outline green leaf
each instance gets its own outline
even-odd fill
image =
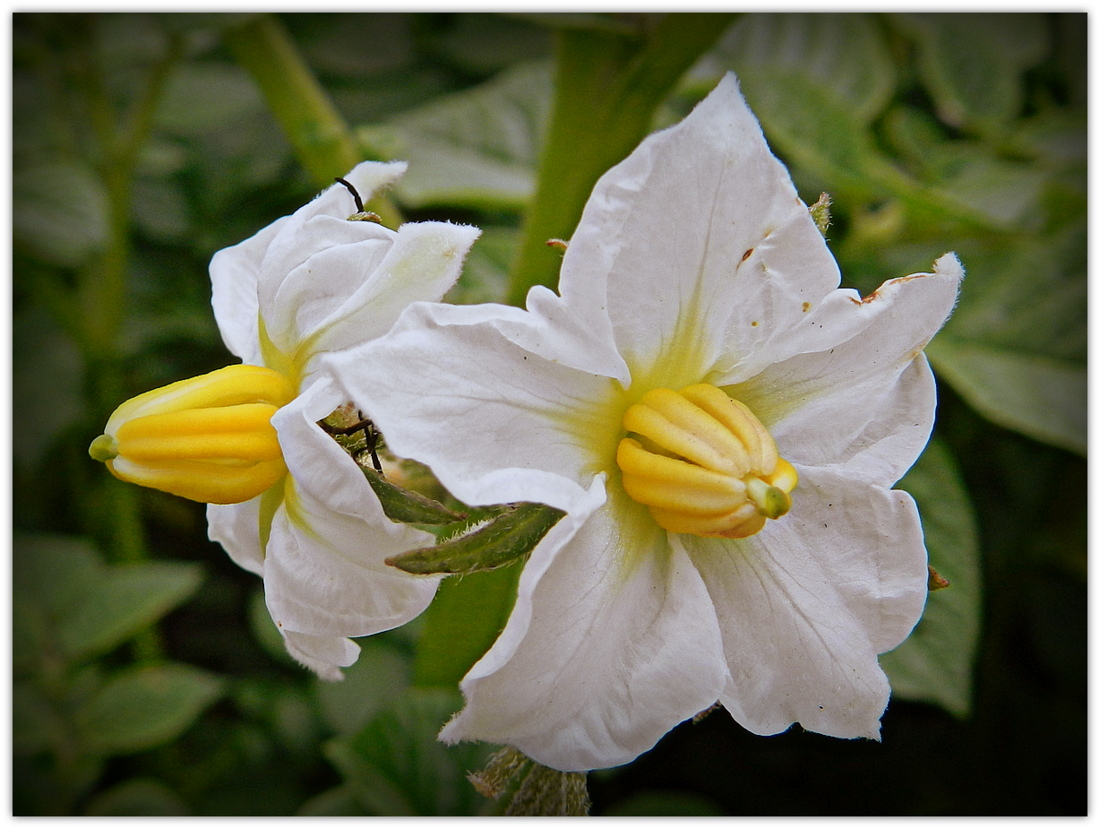
[[[91,816],[148,817],[164,817],[185,816],[190,814],[190,810],[178,793],[159,781],[151,778],[135,778],[123,782],[96,795],[85,808],[85,814]]]
[[[235,64],[191,61],[181,65],[170,78],[156,114],[158,127],[175,136],[196,138],[213,131],[232,128],[241,121],[264,110],[263,99],[247,73]]]
[[[61,719],[45,697],[35,686],[28,682],[17,681],[12,684],[12,709],[11,713],[12,735],[12,751],[14,755],[30,755],[45,751],[64,740],[65,726]]]
[[[423,616],[424,629],[417,652],[414,670],[414,684],[423,687],[432,686],[455,687],[470,668],[491,646],[505,625],[515,600],[516,588],[521,568],[511,567],[447,579],[442,582],[435,598]]]
[[[1053,181],[1055,170],[1031,163],[1000,158],[996,147],[989,143],[948,137],[938,123],[927,113],[909,106],[896,106],[885,116],[884,127],[891,142],[928,188],[924,193],[909,193],[909,197],[920,196],[954,213],[973,217],[992,227],[1002,229],[1036,229],[1044,224],[1045,214],[1040,198]]]
[[[342,670],[345,678],[340,682],[328,682],[317,679],[313,681],[313,689],[320,704],[321,712],[326,724],[338,733],[353,733],[359,731],[380,711],[407,690],[411,682],[412,668],[411,659],[399,649],[377,637],[368,637],[358,640],[361,651],[356,663]]]
[[[1043,14],[939,14],[905,14],[894,16],[892,21],[915,40],[918,48],[917,63],[923,83],[934,99],[939,117],[948,124],[984,133],[996,133],[1006,128],[1021,111],[1024,95],[1022,73],[1043,59],[1050,48],[1050,32]]]
[[[929,344],[927,352],[938,375],[951,384],[976,411],[999,425],[1022,432],[1032,438],[1083,454],[1087,444],[1086,400],[1087,382],[1087,325],[1086,230],[1080,220],[1061,232],[964,254],[963,261],[968,273],[956,312],[943,331]]]
[[[930,564],[951,583],[949,587],[929,593],[923,617],[909,638],[898,647],[880,658],[895,694],[900,697],[938,704],[957,716],[964,717],[970,713],[973,684],[973,674],[981,626],[982,590],[978,538],[973,509],[954,460],[946,446],[934,439],[917,463],[898,485],[918,501]]]
[[[523,503],[510,506],[501,514],[488,518],[484,523],[455,537],[430,547],[413,550],[386,559],[386,563],[411,574],[466,574],[504,567],[525,557],[561,518],[565,514],[560,510],[537,503]]]
[[[58,632],[71,608],[82,602],[88,585],[99,577],[102,565],[90,541],[83,538],[46,534],[15,533],[13,540],[13,667],[18,676],[31,674],[59,656]]]
[[[520,210],[525,206],[533,190],[542,131],[548,115],[550,92],[550,68],[544,61],[516,65],[476,88],[439,98],[423,106],[400,115],[385,124],[359,128],[357,135],[360,143],[377,155],[409,161],[409,169],[393,190],[399,201],[414,208],[442,204],[495,209]]]
[[[75,269],[85,264],[106,246],[108,231],[108,197],[103,183],[89,166],[77,160],[59,159],[21,165],[14,171],[12,179],[12,240],[45,263]]]
[[[811,87],[838,109],[846,111],[854,123],[866,127],[879,115],[893,96],[896,85],[896,68],[883,34],[872,15],[860,14],[805,15],[804,14],[744,14],[716,47],[715,54],[737,73],[751,106],[764,108],[778,118],[782,117],[780,107],[789,90],[780,88],[769,90],[769,79],[782,78],[781,84],[799,83]]]
[[[59,625],[59,642],[71,658],[83,658],[111,650],[191,597],[202,583],[202,573],[199,565],[169,562],[150,562],[105,567],[99,577],[89,583],[81,599],[71,607]]]
[[[39,533],[20,533],[13,536],[14,565],[13,570],[14,591],[17,596],[39,605],[47,614],[56,615],[63,613],[80,600],[88,584],[98,577],[104,565],[90,540],[81,537]]]
[[[353,787],[347,784],[343,784],[332,788],[307,800],[297,812],[297,816],[338,817],[353,817],[362,815],[362,807]]]
[[[357,734],[333,739],[323,747],[327,757],[339,771],[369,814],[384,816],[452,816],[475,815],[486,808],[486,801],[480,798],[466,778],[468,772],[480,766],[488,752],[486,745],[468,743],[448,747],[437,740],[438,731],[461,705],[461,699],[455,691],[412,689],[382,712]]]
[[[25,624],[30,632],[46,624],[51,646],[69,660],[82,659],[111,650],[188,599],[199,587],[202,577],[199,565],[168,562],[152,562],[106,566],[87,540],[62,536],[22,534],[16,537],[15,581],[21,599],[16,617],[16,627]],[[34,622],[34,614],[44,621]]]
[[[1087,371],[1084,365],[1045,356],[1029,354],[961,340],[941,334],[926,349],[937,373],[948,381],[974,409],[991,421],[1006,428],[1018,431],[1034,439],[1084,455],[1087,450]]]
[[[465,70],[486,75],[522,61],[548,57],[551,51],[552,43],[550,34],[536,22],[523,15],[466,13],[453,16],[446,30],[433,40],[433,47],[444,57]]]
[[[84,401],[81,391],[86,364],[76,344],[57,324],[49,313],[42,307],[29,307],[16,314],[12,322],[12,345],[14,354],[12,380],[12,454],[17,462],[31,466],[37,465],[64,430],[79,420],[84,413]]]
[[[222,683],[217,677],[205,671],[183,664],[168,664],[154,667],[132,667],[118,672],[76,710],[74,718],[78,737],[87,753],[106,755],[123,754],[146,750],[177,738],[222,692]]]

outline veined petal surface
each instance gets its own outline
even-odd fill
[[[924,449],[934,421],[936,388],[921,350],[945,322],[955,302],[961,272],[953,256],[954,267],[944,271],[892,280],[861,301],[843,295],[827,303],[812,324],[833,342],[823,349],[799,354],[769,366],[746,382],[726,387],[726,391],[750,407],[770,429],[785,457],[793,462],[815,465],[846,463],[859,456],[870,481],[890,486],[899,479]]]
[[[798,722],[807,729],[839,737],[878,737],[880,719],[889,695],[888,681],[877,662],[877,655],[900,644],[920,617],[926,593],[926,556],[915,504],[907,493],[869,487],[826,470],[804,470],[792,512],[754,536],[734,542],[677,535],[701,573],[719,615],[724,651],[732,678],[720,701],[742,725],[758,734],[775,734]]]
[[[511,744],[544,764],[563,770],[583,770],[624,764],[653,746],[672,724],[688,718],[712,704],[728,681],[717,622],[703,582],[683,550],[672,549],[666,534],[651,522],[624,523],[613,507],[594,512],[585,522],[583,513],[567,515],[534,552],[521,577],[516,606],[502,637],[461,683],[468,706],[446,726],[440,737],[450,743],[470,738]],[[625,561],[624,545],[645,548]],[[631,512],[639,505],[623,504]]]
[[[648,138],[626,159],[598,181],[562,262],[562,296],[587,296],[586,281],[606,281],[607,305],[618,349],[632,369],[690,360],[694,368],[732,363],[761,351],[804,317],[803,302],[814,304],[839,284],[839,270],[786,172],[770,152],[756,120],[747,107],[732,76],[727,76],[685,121]]]
[[[621,424],[602,419],[599,404],[615,382],[605,376],[582,372],[515,346],[500,328],[536,327],[521,310],[501,306],[459,307],[424,303],[411,306],[388,335],[327,361],[338,381],[379,426],[396,455],[425,462],[457,497],[469,499],[474,480],[500,469],[543,470],[586,486],[595,473],[588,445],[593,430],[608,432],[609,440]]]

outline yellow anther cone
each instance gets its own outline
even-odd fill
[[[664,388],[652,389],[624,414],[624,428],[632,434],[620,440],[616,460],[622,472],[624,489],[633,499],[647,506],[658,524],[672,532],[740,539],[759,532],[769,519],[778,519],[791,508],[790,492],[797,486],[797,471],[779,455],[771,435],[749,408],[712,385],[698,384],[676,391]]]
[[[293,388],[281,374],[265,367],[238,365],[172,384],[138,396],[120,405],[109,419],[104,433],[89,446],[90,456],[105,463],[113,474],[120,479],[206,503],[226,504],[244,502],[264,492],[287,473],[271,416],[294,397]]]

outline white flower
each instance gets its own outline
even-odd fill
[[[388,520],[357,463],[316,423],[347,402],[347,395],[319,369],[322,355],[336,354],[383,334],[412,300],[439,300],[457,278],[465,254],[479,233],[475,228],[444,223],[406,223],[395,232],[357,213],[357,201],[400,178],[406,165],[365,162],[345,177],[354,189],[336,183],[292,215],[281,218],[246,241],[218,252],[210,262],[214,312],[226,346],[244,363],[142,395],[120,406],[92,451],[120,477],[208,503],[209,537],[221,543],[238,565],[263,576],[267,605],[293,657],[332,680],[358,657],[358,647],[346,637],[371,634],[400,625],[419,614],[432,600],[439,579],[413,579],[382,563],[387,556],[432,542],[432,535]]]
[[[962,273],[954,255],[941,257],[933,272],[892,280],[865,299],[839,286],[839,269],[730,76],[678,126],[652,136],[597,184],[561,264],[560,297],[542,287],[530,291],[527,311],[499,306],[458,308],[418,302],[406,311],[390,334],[330,362],[355,402],[368,408],[395,453],[427,463],[445,486],[466,503],[535,500],[568,511],[526,562],[511,618],[497,641],[461,682],[467,705],[440,734],[447,741],[476,739],[512,745],[541,763],[566,771],[606,767],[631,761],[681,721],[719,701],[744,727],[758,734],[777,734],[793,723],[835,737],[876,737],[890,689],[876,657],[903,642],[923,611],[927,574],[921,526],[914,501],[891,487],[919,456],[933,427],[936,388],[922,349],[950,313]]]

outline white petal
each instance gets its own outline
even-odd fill
[[[315,330],[316,341],[310,345],[313,351],[339,351],[380,336],[390,329],[402,311],[413,301],[438,301],[458,278],[466,254],[480,233],[479,228],[438,222],[421,222],[402,225],[382,260],[372,266],[372,272],[361,283],[356,291],[319,323]]]
[[[304,666],[312,670],[322,678],[331,681],[338,681],[344,678],[340,668],[349,666],[355,662],[359,654],[359,646],[347,638],[323,636],[313,636],[291,632],[284,632],[284,641],[290,655]]]
[[[267,322],[268,332],[277,346],[285,351],[292,351],[298,340],[312,333],[311,325],[325,318],[357,290],[393,242],[397,232],[372,221],[347,221],[357,209],[352,196],[341,184],[334,184],[293,214],[272,240],[264,254],[259,280],[260,312]],[[405,165],[363,163],[345,177],[356,186],[365,202],[376,186],[396,180],[404,171]],[[302,322],[296,322],[297,308],[304,304],[311,307]],[[324,261],[312,268],[310,258],[324,254]]]
[[[604,434],[612,452],[621,423],[604,423],[600,406],[614,383],[609,378],[582,372],[542,358],[517,347],[498,330],[498,324],[519,327],[531,319],[521,310],[499,306],[451,306],[419,303],[410,307],[390,334],[327,361],[341,385],[347,389],[353,401],[378,424],[389,446],[398,456],[414,458],[429,465],[445,486],[467,503],[483,503],[487,493],[479,479],[502,470],[541,470],[585,486],[597,470],[591,469],[593,436]],[[541,502],[560,507],[544,492]],[[508,501],[531,497],[514,495]]]
[[[258,333],[259,307],[258,286],[261,262],[271,242],[289,221],[291,217],[282,217],[243,242],[221,250],[214,254],[209,267],[212,286],[212,305],[216,321],[227,348],[246,364],[263,365]]]
[[[699,382],[701,370],[730,370],[734,362],[771,351],[786,330],[802,321],[804,301],[815,304],[840,282],[836,265],[784,168],[771,153],[732,76],[728,76],[681,124],[652,136],[597,183],[564,258],[561,281],[563,296],[579,290],[574,283],[607,281],[606,298],[618,348],[632,369],[643,371],[660,363],[674,376],[657,378],[658,382]]]
[[[258,575],[263,575],[264,550],[260,536],[259,519],[261,495],[240,504],[220,505],[211,504],[207,506],[208,536],[211,541],[221,544],[233,561],[242,568]]]
[[[554,363],[574,368],[583,372],[611,377],[628,387],[630,379],[629,370],[618,351],[607,309],[606,284],[599,273],[586,272],[584,277],[562,281],[562,297],[542,286],[532,288],[525,299],[529,316],[502,315],[491,324],[510,341]]]
[[[439,577],[413,577],[385,564],[384,559],[399,552],[435,543],[431,534],[388,520],[356,462],[314,423],[332,410],[340,395],[325,381],[315,384],[307,393],[279,411],[273,419],[290,473],[285,485],[284,498],[273,519],[263,572],[268,605],[282,630],[319,635],[359,636],[379,632],[407,622],[425,609],[434,595]]]
[[[294,344],[286,332],[308,326],[309,318],[328,313],[317,309],[324,304],[324,297],[336,293],[336,301],[343,301],[358,286],[355,268],[362,268],[363,249],[342,252],[341,267],[315,269],[311,289],[293,278],[280,304],[274,300],[284,281],[312,255],[351,241],[373,241],[387,246],[395,232],[372,222],[346,222],[347,217],[356,212],[354,199],[342,185],[334,184],[290,216],[282,217],[243,242],[217,252],[210,263],[214,312],[227,347],[246,363],[264,365],[259,343],[258,315],[270,316],[268,333],[280,337],[279,347],[289,352]],[[374,191],[399,179],[407,166],[402,163],[363,162],[344,177],[355,185],[364,200],[369,199]],[[291,324],[299,314],[302,318],[296,326]]]
[[[302,341],[310,337],[357,291],[369,280],[393,244],[395,232],[371,222],[350,222],[342,218],[318,215],[305,224],[291,226],[273,242],[262,264],[259,286],[261,315],[273,344],[285,353],[294,354]]]
[[[645,516],[615,514],[606,506],[577,528],[584,515],[568,515],[534,552],[521,577],[516,606],[501,638],[460,684],[468,704],[440,733],[443,741],[480,740],[510,744],[542,764],[563,770],[585,770],[625,764],[653,746],[668,730],[712,704],[727,681],[716,621],[701,579],[683,551],[670,548],[667,535]],[[645,512],[630,501],[627,513]]]
[[[926,558],[916,506],[906,493],[867,486],[826,470],[804,470],[789,513],[749,539],[733,542],[682,536],[706,583],[719,617],[731,680],[720,701],[743,726],[758,734],[776,734],[797,721],[806,729],[833,736],[877,738],[880,718],[890,693],[887,680],[877,662],[877,655],[896,646],[906,637],[921,614],[926,593]]]
[[[936,399],[935,385],[921,351],[948,316],[956,299],[959,275],[952,273],[914,275],[886,283],[862,302],[840,292],[823,303],[813,325],[821,332],[824,349],[802,354],[768,367],[749,381],[726,388],[729,393],[749,406],[771,431],[783,456],[797,465],[855,464],[876,483],[891,486],[908,468],[923,449],[933,424]]]

